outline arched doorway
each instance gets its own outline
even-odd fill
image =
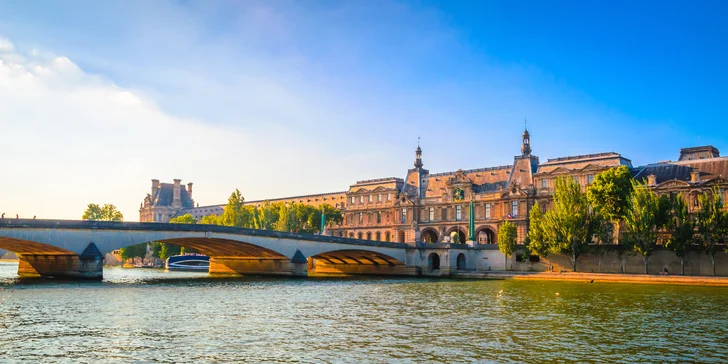
[[[400,243],[404,243],[405,241],[405,231],[401,230],[398,233],[398,242]]]
[[[424,229],[421,234],[421,241],[422,241],[426,243],[437,243],[439,240],[438,234],[432,229],[427,228],[429,229]]]
[[[371,232],[367,232],[366,235],[366,240],[371,240],[372,237]]]
[[[386,242],[390,242],[391,240],[390,232],[386,232],[385,235],[385,240]]]
[[[464,254],[462,253],[461,253],[457,256],[456,263],[457,270],[465,270],[466,268],[466,258]]]
[[[357,234],[357,238],[361,240],[362,238],[362,232],[358,232]]]
[[[380,232],[376,232],[375,236],[375,240],[377,241],[381,241],[381,234]]]
[[[481,228],[477,230],[476,237],[477,243],[482,245],[487,244],[493,244],[497,243],[495,239],[495,234],[493,230],[488,227],[481,227]]]
[[[440,268],[440,259],[439,255],[435,253],[431,253],[428,257],[428,267],[430,271],[435,270],[439,270]]]
[[[447,236],[449,237],[450,243],[465,244],[466,242],[466,235],[464,231],[459,228],[453,228],[448,232]]]

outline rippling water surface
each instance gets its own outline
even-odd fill
[[[74,282],[39,279],[25,280],[16,279],[17,264],[0,263],[0,360],[83,362],[214,362],[225,361],[248,362],[539,362],[548,361],[673,362],[677,361],[728,362],[728,289],[708,287],[572,283],[527,281],[481,281],[401,279],[210,279],[206,275],[139,269],[106,269],[104,282]]]

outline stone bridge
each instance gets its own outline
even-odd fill
[[[446,275],[453,270],[474,267],[474,252],[465,245],[429,244],[425,247],[403,244],[263,230],[247,229],[210,225],[56,220],[1,219],[0,224],[0,248],[15,252],[20,260],[18,271],[19,276],[44,276],[101,279],[103,275],[103,262],[104,254],[123,247],[148,242],[162,242],[194,249],[210,257],[210,274],[307,276],[327,274]]]

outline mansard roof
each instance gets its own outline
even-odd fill
[[[635,179],[643,179],[650,175],[655,175],[657,184],[671,180],[687,181],[691,181],[691,171],[698,171],[701,182],[717,177],[728,178],[728,157],[677,161],[665,161],[638,167],[632,169],[632,174]]]
[[[151,198],[152,204],[156,206],[171,206],[173,202],[174,196],[174,184],[168,183],[160,183],[159,187],[155,193]],[[180,200],[182,208],[194,208],[194,203],[184,186],[180,186]]]
[[[511,165],[465,170],[459,171],[430,174],[425,177],[425,182],[427,189],[425,193],[425,197],[440,197],[449,189],[448,181],[453,178],[459,173],[464,177],[471,181],[475,188],[476,192],[480,192],[497,191],[506,187],[513,166]]]
[[[563,157],[548,159],[546,163],[540,164],[538,169],[538,173],[543,173],[550,172],[560,167],[572,170],[579,170],[589,165],[593,165],[602,167],[607,166],[612,166],[625,165],[632,168],[631,160],[626,158],[615,152],[602,152],[604,153],[589,154]]]

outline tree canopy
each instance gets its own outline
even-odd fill
[[[111,204],[106,204],[102,206],[93,203],[88,205],[85,211],[82,216],[82,220],[97,221],[123,221],[123,216],[121,212],[117,209],[115,205]]]
[[[688,205],[681,192],[678,195],[671,198],[671,203],[672,217],[668,219],[666,227],[670,237],[664,246],[668,249],[674,252],[681,260],[681,274],[685,275],[684,268],[684,259],[687,253],[696,241],[694,237],[696,224],[692,216],[690,215]]]
[[[272,202],[267,201],[258,206],[245,204],[245,199],[237,188],[231,195],[220,216],[211,215],[202,217],[197,223],[202,224],[210,224],[280,231],[306,233],[320,233],[322,213],[325,213],[325,220],[327,224],[340,224],[343,219],[341,211],[328,204],[324,204],[319,207],[297,202]],[[179,218],[189,219],[183,216]]]
[[[701,193],[698,198],[700,207],[697,213],[697,224],[700,244],[703,249],[711,258],[713,274],[715,276],[715,255],[717,252],[717,248],[716,244],[726,237],[727,232],[726,226],[728,215],[723,209],[723,203],[719,188],[715,188],[711,191]]]
[[[596,175],[593,182],[589,186],[587,190],[587,198],[591,206],[607,219],[613,221],[618,221],[623,219],[629,208],[630,197],[633,190],[632,177],[628,167],[623,165],[616,168],[611,168]]]
[[[196,224],[197,220],[190,214],[187,214],[172,218],[169,222],[169,223],[188,224]]]
[[[648,259],[657,246],[659,230],[664,227],[668,220],[670,203],[668,198],[664,196],[660,197],[646,185],[635,181],[632,181],[634,191],[630,197],[629,206],[625,215],[625,226],[627,230],[624,234],[621,242],[628,247],[635,253],[642,256],[645,264],[645,272],[647,275],[648,269]]]
[[[544,215],[538,202],[536,202],[532,207],[529,214],[528,244],[526,246],[528,252],[532,255],[539,255],[537,256],[545,257],[548,253],[549,248],[544,229]]]
[[[516,225],[508,221],[504,221],[499,228],[498,239],[498,247],[500,252],[504,254],[506,263],[505,268],[507,271],[507,262],[508,258],[512,255],[515,249],[517,236],[517,230]]]
[[[553,208],[547,211],[543,219],[542,227],[549,252],[561,254],[568,256],[572,264],[572,270],[576,272],[576,263],[580,255],[587,250],[594,237],[602,226],[603,218],[598,210],[591,208],[586,195],[582,190],[580,185],[573,179],[568,177],[558,177],[555,183],[555,190],[553,196]]]

